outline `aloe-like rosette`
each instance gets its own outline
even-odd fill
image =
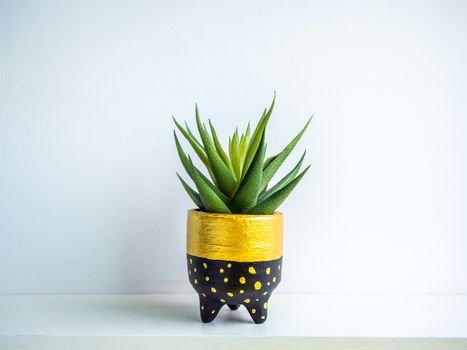
[[[199,135],[198,139],[185,122],[185,128],[173,117],[174,122],[178,130],[188,142],[205,167],[209,176],[204,175],[202,171],[195,166],[190,156],[186,154],[181,145],[175,130],[174,135],[177,151],[184,168],[194,184],[196,189],[192,187],[177,173],[184,188],[197,207],[203,211],[215,213],[240,214],[272,214],[285,200],[307,172],[309,165],[303,171],[299,172],[305,156],[306,150],[292,170],[276,183],[269,187],[270,182],[280,167],[290,154],[306,130],[312,118],[310,118],[300,132],[277,154],[266,158],[266,149],[265,132],[275,104],[275,96],[269,108],[265,109],[251,136],[249,123],[245,132],[239,135],[238,128],[229,139],[227,152],[223,149],[213,125],[209,120],[209,128],[201,121],[197,105],[195,109],[196,124]]]

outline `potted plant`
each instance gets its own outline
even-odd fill
[[[299,173],[306,151],[292,170],[270,188],[269,183],[281,165],[291,152],[309,125],[311,118],[290,143],[280,153],[265,159],[266,149],[265,131],[276,101],[274,96],[271,106],[264,111],[251,136],[249,124],[244,134],[239,135],[238,128],[229,140],[227,153],[222,147],[214,127],[209,120],[209,129],[201,122],[197,106],[195,110],[197,127],[200,139],[195,136],[185,122],[185,128],[173,118],[177,128],[191,146],[206,168],[209,178],[195,166],[190,156],[185,153],[174,129],[174,134],[177,151],[184,168],[195,185],[195,190],[177,173],[184,188],[198,208],[188,211],[187,224],[187,264],[190,283],[199,295],[201,318],[203,322],[211,322],[225,303],[234,311],[242,304],[246,307],[255,323],[264,323],[267,317],[268,300],[281,279],[283,223],[283,214],[276,210],[304,176],[309,167]]]

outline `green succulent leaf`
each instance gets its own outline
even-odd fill
[[[308,170],[309,166],[300,173],[300,169],[303,163],[306,150],[292,170],[272,186],[268,186],[273,177],[299,141],[310,123],[311,118],[297,135],[281,152],[266,159],[266,144],[265,131],[274,107],[276,95],[274,92],[274,97],[269,108],[265,109],[252,134],[249,122],[244,133],[239,133],[238,127],[233,135],[229,138],[228,149],[222,147],[216,130],[210,120],[207,127],[201,122],[197,106],[195,107],[197,128],[200,138],[195,136],[186,121],[183,128],[173,116],[174,124],[188,142],[207,169],[211,179],[204,175],[202,171],[195,166],[190,156],[184,152],[176,131],[174,129],[174,138],[179,157],[184,168],[196,187],[190,185],[177,173],[178,178],[188,195],[200,209],[209,212],[222,213],[272,214],[290,194],[301,180]]]
[[[225,152],[222,147],[218,139],[215,129],[210,120],[209,121],[209,127],[210,125],[211,132],[215,147],[219,155],[224,162],[224,163],[229,169],[229,170],[233,176],[234,175],[234,171],[231,164],[230,160]]]
[[[269,182],[282,164],[294,148],[307,128],[312,118],[311,116],[306,124],[303,128],[291,142],[278,154],[273,158],[264,170],[263,177],[260,189],[262,191],[267,186]]]
[[[266,147],[264,139],[264,130],[263,132],[260,144],[258,149],[249,169],[241,183],[232,201],[231,207],[239,212],[243,212],[255,205],[257,201],[259,193],[259,186],[261,183],[263,168],[262,170]]]
[[[190,157],[186,155],[179,141],[175,131],[174,130],[174,135],[176,146],[178,153],[180,159],[185,170],[192,180],[194,180],[193,173],[193,168],[198,170],[199,175],[202,179],[216,194],[218,196],[224,201],[227,201],[228,199],[205,175],[194,166],[192,161]]]
[[[231,162],[237,182],[239,182],[241,177],[241,170],[240,151],[239,147],[238,130],[236,130],[231,140],[229,140],[229,153]]]
[[[274,92],[274,97],[270,107],[267,111],[264,112],[254,131],[249,144],[247,153],[246,154],[242,172],[242,179],[248,170],[253,159],[259,146],[263,132],[266,127],[273,110],[275,102],[276,95]]]
[[[249,122],[245,133],[244,135],[243,133],[241,139],[240,137],[239,148],[239,161],[241,170],[243,170],[243,167],[248,149],[248,148],[250,141],[250,124]]]
[[[185,120],[185,129],[187,132],[193,139],[200,148],[204,150],[203,146],[198,140],[194,134],[192,132],[187,122]]]
[[[269,157],[265,160],[263,167],[263,170],[267,168],[267,166],[278,156],[276,155]]]
[[[200,196],[199,193],[192,189],[183,179],[178,173],[176,173],[185,190],[189,196],[198,207],[198,208],[203,209],[204,209],[204,206]]]
[[[186,130],[180,125],[176,119],[172,116],[174,122],[177,127],[182,134],[187,140],[189,142],[193,149],[206,167],[210,170],[211,168],[209,161],[204,149],[195,136],[191,133],[191,129],[189,132],[189,128]]]
[[[192,177],[191,172],[191,167],[190,162],[183,149],[180,143],[176,133],[175,130],[173,132],[177,150],[178,154],[184,168],[189,175],[191,177]]]
[[[268,190],[267,191],[263,191],[260,195],[258,201],[260,201],[281,189],[290,183],[295,178],[299,171],[302,163],[306,154],[305,150],[302,156],[299,161],[293,169],[279,181],[272,187]]]
[[[219,154],[218,154],[215,146],[209,135],[204,127],[201,122],[197,106],[196,107],[196,118],[198,130],[200,134],[208,159],[211,166],[212,172],[214,176],[216,184],[221,191],[225,194],[230,197],[234,194],[237,188],[237,183],[235,177],[231,173]]]
[[[192,163],[192,168],[195,169],[195,170],[202,179],[204,183],[206,183],[210,188],[223,202],[227,203],[229,200],[229,198],[218,188],[195,166]],[[190,161],[191,163],[191,158]],[[194,181],[194,176],[193,179]]]
[[[269,196],[252,208],[245,213],[252,214],[273,214],[274,212],[283,202],[300,181],[304,175],[305,175],[309,168],[309,165],[305,170],[300,173],[296,178],[287,185],[278,191],[274,193]]]
[[[219,197],[203,179],[200,172],[193,165],[192,171],[193,175],[193,179],[199,192],[200,197],[204,207],[208,212],[221,213],[232,213],[224,201]]]

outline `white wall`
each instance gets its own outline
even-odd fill
[[[211,117],[224,137],[238,125],[257,119],[277,89],[277,107],[270,124],[269,139],[270,152],[276,151],[291,139],[312,112],[317,116],[288,164],[289,168],[307,147],[312,169],[281,209],[286,215],[285,264],[281,292],[352,293],[467,293],[467,1],[322,1],[125,1],[55,1],[0,1],[0,293],[71,293],[191,291],[186,278],[184,254],[185,210],[192,206],[173,173],[181,169],[173,144],[171,114],[192,122],[194,103],[198,101],[203,117]]]

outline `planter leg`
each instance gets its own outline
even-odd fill
[[[228,304],[228,307],[232,310],[237,310],[240,306],[241,305],[232,304]]]
[[[216,317],[220,309],[224,304],[217,301],[206,298],[207,297],[200,296],[200,313],[201,319],[203,323],[208,323],[213,321]]]
[[[265,322],[267,318],[267,313],[268,305],[267,300],[263,300],[252,304],[250,305],[244,305],[246,306],[249,313],[253,320],[256,324],[260,324]]]

